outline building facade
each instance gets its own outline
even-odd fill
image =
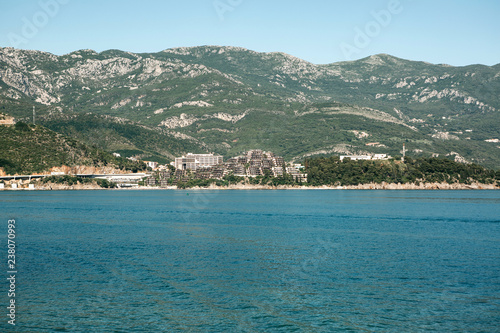
[[[219,155],[209,154],[196,154],[188,153],[187,155],[175,159],[174,166],[177,170],[196,170],[202,168],[211,167],[223,163],[223,157]]]

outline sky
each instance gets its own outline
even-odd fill
[[[473,64],[494,65],[500,63],[500,0],[359,0],[353,1],[319,0],[298,1],[290,0],[171,0],[22,0],[14,1],[0,0],[0,46],[44,51],[60,55],[83,49],[92,49],[98,52],[110,49],[117,49],[133,52],[155,52],[174,47],[212,45],[237,46],[260,52],[284,52],[316,64],[322,64],[359,59],[375,54],[384,53],[406,59],[462,66]]]

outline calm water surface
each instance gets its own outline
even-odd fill
[[[17,222],[17,278],[16,282],[17,326],[7,325],[8,285],[5,278],[0,291],[3,311],[0,332],[317,332],[418,332],[423,331],[500,332],[500,191],[315,191],[106,191],[0,192],[0,245],[3,252],[2,275],[7,276],[6,262],[7,220],[14,217]]]

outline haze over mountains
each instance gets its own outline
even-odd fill
[[[39,121],[49,128],[112,152],[116,151],[128,156],[166,161],[181,153],[207,151],[233,156],[244,150],[256,148],[272,151],[289,159],[299,160],[306,156],[328,154],[385,153],[398,156],[404,142],[412,156],[447,155],[462,161],[470,161],[496,168],[500,167],[500,93],[500,65],[455,67],[405,60],[382,54],[355,61],[316,65],[283,53],[260,53],[237,47],[204,46],[200,47],[169,49],[161,52],[138,54],[114,50],[99,53],[89,50],[83,50],[60,56],[42,52],[0,48],[0,112],[28,121],[36,104]]]

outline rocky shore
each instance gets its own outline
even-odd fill
[[[31,187],[27,184],[20,185],[15,188],[11,187],[10,184],[6,184],[4,188],[0,188],[0,191],[8,191],[31,190],[43,190],[41,191],[48,190],[100,190],[105,189],[95,184],[77,184],[69,186],[70,185],[61,184],[47,183],[45,184],[32,184],[35,186]]]
[[[399,184],[380,183],[382,184],[370,183],[372,184],[367,184],[343,186],[330,186],[326,185],[322,186],[290,186],[286,185],[280,186],[259,185],[241,184],[232,185],[225,187],[220,187],[213,185],[207,188],[190,188],[193,189],[206,189],[229,190],[491,190],[500,189],[500,186],[496,186],[492,184],[486,184],[474,183],[469,185],[456,183],[452,184],[444,183],[420,183],[419,185],[415,184]]]
[[[493,184],[489,184],[473,183],[469,185],[465,184],[456,183],[450,184],[444,182],[442,183],[423,183],[417,184],[388,184],[384,183],[380,184],[365,184],[354,186],[345,186],[340,188],[345,189],[360,189],[367,190],[371,189],[386,190],[484,190],[488,189],[489,190],[500,189],[500,187]]]
[[[369,184],[342,186],[292,186],[288,185],[276,186],[262,185],[240,184],[236,184],[225,187],[217,186],[214,184],[208,187],[194,187],[185,190],[498,190],[500,187],[492,184],[488,184],[474,183],[469,185],[456,183],[451,184],[445,183],[432,183],[406,184],[382,183],[380,184],[373,183]],[[96,184],[79,184],[71,185],[51,183],[42,184],[38,183],[32,188],[27,184],[14,189],[8,183],[2,190],[93,190],[170,190],[177,189],[174,185],[166,188],[142,186],[130,188],[123,188],[105,189]]]

